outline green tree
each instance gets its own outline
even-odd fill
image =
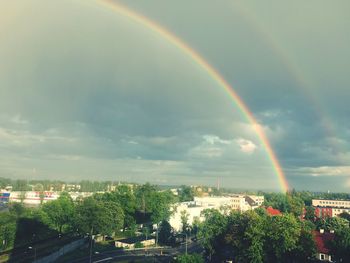
[[[258,263],[259,262],[263,262],[265,257],[265,252],[264,248],[265,240],[265,232],[267,216],[258,214],[253,211],[248,211],[242,214],[236,213],[231,214],[228,225],[228,229],[226,233],[226,241],[232,246],[234,253],[235,251],[236,260],[243,263],[248,262]]]
[[[315,208],[311,206],[306,206],[306,208],[305,219],[310,221],[314,222],[315,218]]]
[[[339,214],[339,217],[344,219],[348,221],[349,223],[350,221],[350,214],[346,212],[341,212],[343,213]]]
[[[291,258],[292,258],[296,260],[296,262],[307,262],[309,258],[310,259],[313,258],[316,253],[316,246],[314,238],[311,230],[307,229],[302,229],[300,233],[299,239],[296,248],[290,252]]]
[[[136,221],[135,220],[135,213],[137,205],[136,204],[136,198],[131,189],[126,185],[122,185],[117,187],[116,191],[113,193],[121,206],[124,212],[125,218],[124,216],[124,221],[123,225],[124,231],[128,226],[129,228],[134,225],[135,225]]]
[[[12,213],[8,212],[2,212],[0,218],[0,251],[3,251],[13,247],[16,233],[16,215]]]
[[[158,235],[159,243],[165,245],[169,245],[171,244],[172,232],[171,226],[168,221],[164,220],[160,223],[159,228],[159,230]]]
[[[27,210],[22,203],[14,203],[10,204],[9,208],[9,212],[14,215],[15,215],[16,218],[18,218],[22,216],[26,213]]]
[[[175,201],[174,195],[173,195],[171,191],[164,191],[162,192],[154,192],[150,194],[148,202],[149,207],[149,211],[151,214],[151,220],[154,224],[158,224],[163,220],[168,220],[170,216],[172,213],[171,206]]]
[[[344,228],[337,231],[335,233],[335,237],[333,241],[332,241],[330,245],[331,249],[331,253],[333,254],[333,259],[337,261],[338,262],[347,262],[349,261],[346,261],[350,259],[350,229],[348,228]]]
[[[92,197],[88,197],[78,204],[76,211],[77,219],[77,227],[80,232],[87,233],[109,235],[113,234],[113,232],[118,231],[122,228],[124,219],[124,214],[122,209],[118,203],[109,201],[103,201],[97,200]]]
[[[267,253],[268,258],[268,262],[285,262],[285,259],[288,258],[286,255],[297,248],[297,245],[300,237],[301,227],[296,218],[291,214],[285,214],[281,216],[268,217],[267,226],[265,231],[267,239],[266,238],[265,249]]]
[[[180,214],[181,214],[181,220],[182,228],[182,232],[188,232],[189,226],[188,219],[189,221],[189,215],[187,211],[186,210],[182,210]]]
[[[179,200],[180,202],[193,201],[194,199],[194,192],[192,188],[188,186],[182,185],[179,190]]]
[[[293,195],[287,195],[288,204],[289,208],[289,212],[296,216],[296,217],[300,217],[302,214],[305,206],[303,200],[297,196]]]
[[[193,219],[192,226],[191,225],[192,234],[196,235],[194,236],[197,237],[200,226],[200,224],[201,224],[199,219],[196,215]]]
[[[202,212],[202,214],[204,217],[204,222],[200,224],[199,232],[198,235],[201,240],[201,242],[210,258],[214,254],[219,252],[219,250],[223,247],[224,243],[224,237],[226,230],[228,221],[226,217],[219,212],[218,210],[214,209],[207,209]]]
[[[184,255],[179,255],[175,261],[177,263],[204,263],[204,260],[201,255],[197,254],[182,254]]]
[[[347,228],[349,226],[349,222],[345,219],[338,217],[325,217],[327,218],[323,218],[316,220],[316,225],[317,229],[323,229],[327,231],[333,230],[335,231],[339,231],[343,229],[343,228]]]
[[[61,233],[63,232],[64,228],[68,228],[72,225],[75,212],[75,207],[73,202],[69,195],[65,193],[62,193],[60,197],[56,200],[51,201],[44,204],[42,208],[43,210],[47,215],[49,219],[49,221],[55,228],[57,230]]]

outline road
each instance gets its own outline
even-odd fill
[[[170,262],[173,257],[180,254],[184,254],[186,251],[186,246],[183,242],[179,247],[169,248],[147,248],[131,250],[122,250],[105,252],[93,255],[91,262],[98,263],[116,262],[124,260],[151,259],[155,262]],[[204,250],[198,242],[188,242],[187,249],[188,253],[200,253]],[[73,261],[73,263],[90,263],[90,257],[88,256],[83,258]]]

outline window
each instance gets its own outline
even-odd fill
[[[320,260],[325,260],[325,255],[324,254],[320,254]]]

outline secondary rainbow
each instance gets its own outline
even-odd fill
[[[286,192],[288,189],[288,183],[281,166],[261,126],[257,121],[247,106],[230,85],[219,73],[216,69],[207,62],[204,58],[181,39],[160,25],[146,17],[116,2],[109,0],[97,0],[97,2],[102,4],[120,14],[129,18],[147,28],[151,30],[165,39],[181,50],[212,77],[228,94],[233,100],[246,119],[252,124],[259,139],[264,147],[278,178],[282,191]]]

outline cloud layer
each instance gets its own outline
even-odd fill
[[[86,178],[93,179],[144,181],[166,184],[214,184],[219,177],[226,187],[280,189],[265,150],[258,139],[251,124],[246,121],[232,100],[203,70],[169,42],[138,24],[109,10],[93,1],[62,1],[55,3],[44,1],[27,1],[24,5],[20,0],[0,3],[0,58],[0,155],[0,176],[47,178],[78,180]],[[339,5],[297,1],[283,5],[276,0],[273,10],[257,0],[249,3],[224,1],[220,4],[204,1],[182,4],[154,0],[150,1],[125,2],[129,7],[162,24],[196,49],[228,80],[246,103],[263,128],[281,163],[292,187],[307,189],[349,191],[350,133],[348,98],[350,94],[348,73],[350,54],[346,44],[350,42],[350,23],[345,12],[349,7],[347,2],[340,2]]]

